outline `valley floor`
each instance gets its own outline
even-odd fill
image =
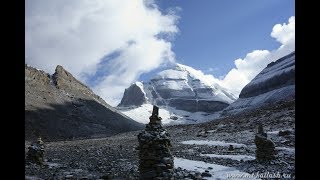
[[[196,174],[207,172],[212,176],[205,179],[226,179],[230,178],[235,179],[243,177],[262,178],[263,173],[278,174],[294,179],[295,169],[295,101],[279,103],[256,111],[246,113],[232,117],[224,118],[201,124],[179,125],[169,126],[165,127],[171,136],[172,148],[172,153],[175,158],[174,162],[176,175],[177,179],[195,178]],[[46,148],[45,156],[47,160],[48,167],[41,167],[31,164],[27,164],[25,169],[26,179],[111,179],[138,179],[139,175],[138,170],[138,152],[137,148],[138,142],[137,136],[139,131],[120,134],[107,138],[52,142],[46,143]],[[254,138],[256,126],[260,121],[263,125],[264,129],[270,139],[275,143],[277,152],[277,158],[269,163],[260,163],[255,160],[255,149]],[[283,131],[288,130],[286,135],[279,135],[279,131]],[[25,142],[26,146],[26,151],[31,142]],[[233,145],[234,149],[230,150],[229,145]]]

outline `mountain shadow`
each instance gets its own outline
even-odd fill
[[[78,98],[71,101],[60,104],[56,103],[55,104],[51,103],[44,107],[39,108],[35,107],[25,110],[25,140],[31,140],[40,135],[44,139],[48,141],[68,140],[76,138],[82,138],[105,137],[114,135],[122,132],[138,130],[143,128],[143,125],[134,121],[122,114],[116,113],[110,109],[107,108],[101,104],[93,100]]]

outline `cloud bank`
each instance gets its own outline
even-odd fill
[[[239,95],[243,87],[247,84],[263,69],[271,62],[276,60],[290,53],[295,50],[295,16],[289,17],[288,23],[280,24],[276,24],[273,28],[271,33],[271,37],[275,38],[281,44],[279,48],[271,51],[265,50],[255,50],[247,54],[245,58],[234,60],[235,68],[231,69],[224,78],[224,79],[220,81],[220,84],[228,89],[237,96]]]
[[[91,87],[95,92],[112,105],[117,105],[125,89],[143,73],[150,71],[165,63],[175,61],[175,56],[171,49],[171,44],[170,40],[178,31],[177,24],[178,18],[174,10],[170,10],[167,14],[163,14],[158,8],[154,1],[136,0],[97,0],[93,1],[81,0],[59,0],[51,1],[34,0],[30,1],[26,1],[25,28],[25,41],[26,63],[46,71],[52,73],[57,65],[61,65],[82,81],[88,83],[89,79],[93,77],[99,77]],[[103,57],[111,56],[114,54],[118,55],[108,59]]]
[[[90,85],[95,92],[112,105],[117,105],[122,97],[124,89],[139,78],[141,74],[155,69],[161,65],[175,61],[175,55],[171,48],[171,41],[178,30],[177,24],[179,18],[176,14],[174,9],[170,9],[167,14],[162,13],[153,0],[107,0],[97,0],[93,1],[81,0],[59,0],[51,1],[33,0],[26,1],[25,28],[25,41],[26,63],[52,73],[57,65],[62,65],[77,78]],[[248,83],[269,63],[295,50],[295,17],[291,16],[288,23],[278,24],[274,26],[270,35],[281,44],[277,50],[255,50],[249,53],[242,59],[234,60],[235,68],[231,69],[222,80],[217,79],[210,75],[209,79],[228,89],[234,94],[238,96],[242,88]]]

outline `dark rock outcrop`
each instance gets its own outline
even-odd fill
[[[278,135],[281,136],[287,136],[291,134],[291,131],[287,130],[283,130],[285,131],[279,131]]]
[[[129,88],[125,89],[125,91],[122,99],[119,105],[117,106],[121,107],[134,106],[139,106],[147,102],[146,96],[141,86],[138,85],[139,82],[132,84]]]
[[[46,140],[62,140],[76,138],[82,138],[102,136],[108,136],[127,131],[142,129],[143,125],[134,121],[121,113],[109,105],[100,97],[93,93],[93,91],[75,78],[61,66],[57,66],[55,73],[52,76],[45,72],[26,65],[25,68],[25,139],[30,140],[36,138],[38,134]]]
[[[229,104],[224,102],[207,100],[186,99],[171,99],[169,100],[168,101],[168,105],[177,109],[192,112],[196,112],[200,111],[205,112],[213,112],[222,110],[228,106]]]
[[[139,148],[139,165],[140,179],[173,179],[174,175],[174,160],[170,150],[171,145],[169,133],[161,126],[161,117],[158,116],[158,107],[154,106],[153,109],[152,116],[148,119],[150,119],[150,123],[146,125],[145,130],[141,132],[138,136],[139,145],[138,150]]]

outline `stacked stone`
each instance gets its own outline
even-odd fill
[[[39,137],[36,142],[32,143],[31,146],[28,147],[27,157],[26,158],[27,162],[35,163],[39,165],[43,165],[44,163],[44,144],[41,138],[42,137]]]
[[[149,119],[151,121],[147,124],[145,129],[138,135],[139,147],[139,165],[140,179],[174,179],[174,160],[170,150],[171,144],[170,140],[170,136],[166,130],[162,127],[161,122],[161,117],[158,117],[158,107],[154,105],[152,115]]]
[[[275,147],[274,143],[269,139],[267,137],[267,132],[266,134],[263,130],[263,128],[261,124],[258,127],[258,131],[256,135],[255,135],[256,153],[256,159],[259,161],[268,161],[274,159],[276,154]]]

